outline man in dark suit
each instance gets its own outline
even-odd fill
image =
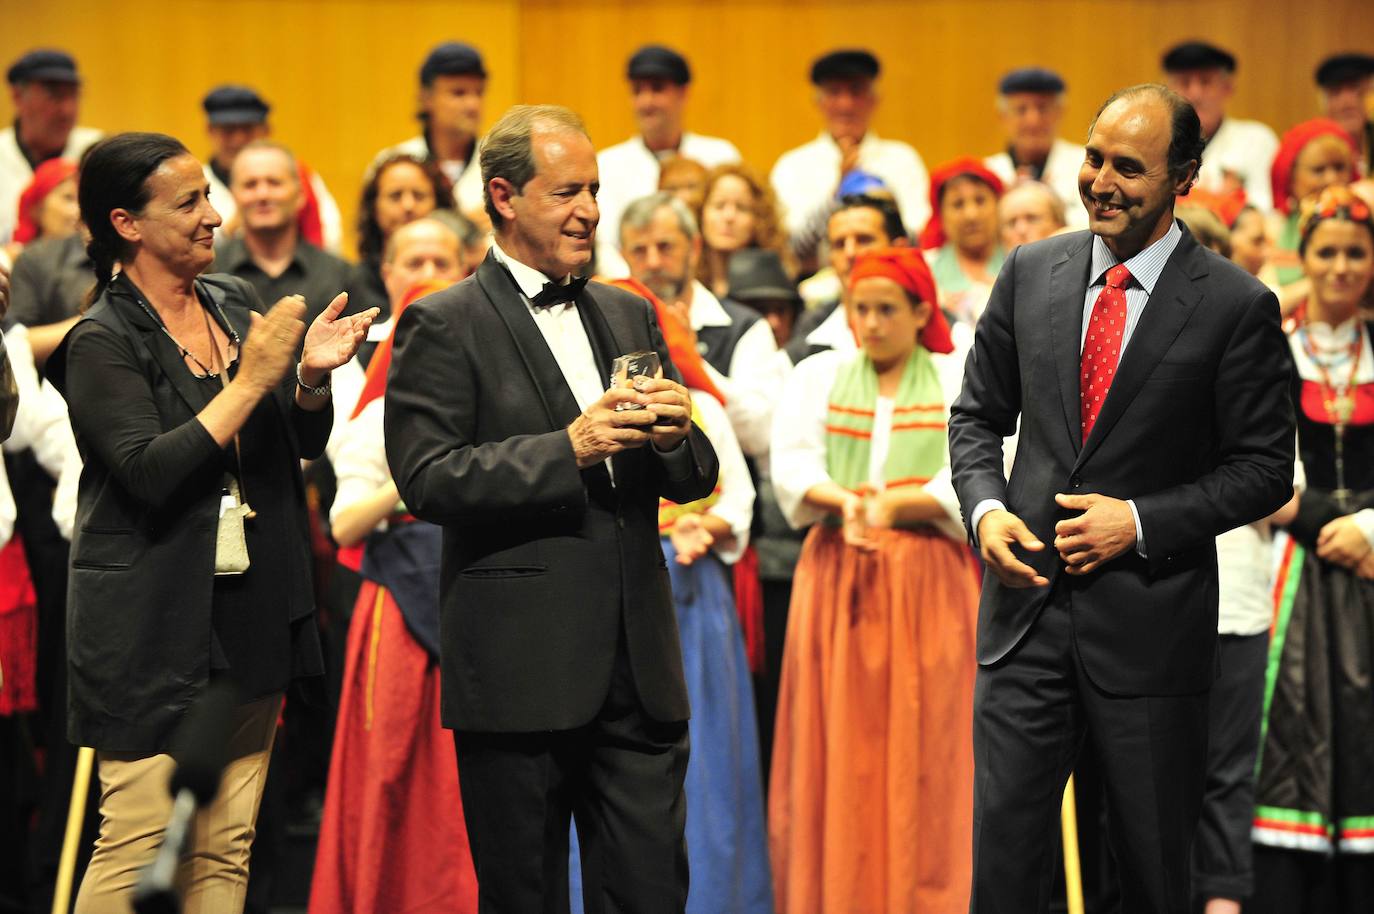
[[[969,530],[987,566],[979,619],[975,718],[974,913],[1046,911],[1060,793],[1084,739],[1100,762],[1107,788],[1111,839],[1120,871],[1124,913],[1189,911],[1189,852],[1203,792],[1209,687],[1214,676],[1217,615],[1216,534],[1270,514],[1290,497],[1295,429],[1288,394],[1288,359],[1275,296],[1244,272],[1198,245],[1173,219],[1174,202],[1196,178],[1202,146],[1197,115],[1185,100],[1161,86],[1136,86],[1109,98],[1093,124],[1079,181],[1092,229],[1022,246],[1007,260],[982,318],[950,424],[951,467]],[[1020,418],[1019,444],[1009,481],[1003,474],[1002,442]]]
[[[407,309],[399,322],[386,402],[385,435],[390,469],[409,512],[445,527],[441,589],[441,654],[444,725],[454,728],[464,808],[483,912],[567,911],[569,819],[578,825],[586,911],[677,912],[686,905],[687,867],[683,837],[688,705],[673,606],[657,529],[659,496],[684,503],[709,495],[717,478],[717,460],[708,442],[690,421],[691,401],[674,370],[649,303],[625,292],[571,278],[590,261],[595,238],[598,177],[593,147],[576,115],[564,108],[519,106],[502,117],[482,146],[481,165],[496,244],[474,276]],[[657,350],[666,376],[604,391],[616,355]]]

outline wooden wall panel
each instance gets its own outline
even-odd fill
[[[199,99],[215,83],[234,80],[255,84],[273,104],[275,133],[326,176],[351,225],[361,171],[376,148],[414,133],[413,105],[416,71],[429,46],[447,38],[463,38],[482,46],[491,74],[486,123],[514,102],[559,102],[579,110],[599,147],[619,141],[634,132],[623,68],[630,53],[644,42],[661,41],[686,53],[695,73],[688,121],[692,129],[733,139],[749,161],[765,172],[780,152],[814,136],[819,127],[806,74],[817,53],[846,44],[871,47],[885,63],[876,130],[916,144],[931,165],[963,153],[988,153],[1001,143],[992,103],[997,79],[1008,68],[1037,62],[1058,69],[1071,85],[1063,134],[1080,137],[1099,101],[1120,85],[1157,78],[1159,51],[1176,40],[1202,35],[1234,51],[1241,61],[1232,113],[1267,121],[1279,131],[1316,111],[1311,72],[1318,59],[1336,49],[1374,49],[1374,10],[1366,0],[1118,0],[567,0],[162,0],[0,0],[0,63],[6,66],[26,48],[53,43],[77,54],[86,82],[82,122],[110,130],[137,128],[171,131],[202,155],[206,148]],[[13,116],[7,94],[0,102],[0,119]]]

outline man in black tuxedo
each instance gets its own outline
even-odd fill
[[[1092,229],[1021,246],[1007,260],[982,317],[950,423],[951,468],[969,530],[987,566],[979,616],[975,722],[974,874],[971,912],[1044,912],[1048,907],[1060,793],[1085,737],[1102,767],[1125,913],[1186,914],[1189,903],[1189,853],[1203,793],[1209,688],[1216,671],[1217,577],[1214,536],[1273,512],[1291,496],[1294,432],[1287,353],[1275,296],[1245,272],[1201,247],[1173,219],[1174,202],[1195,179],[1203,147],[1197,115],[1185,100],[1161,86],[1136,86],[1113,95],[1094,120],[1078,182]],[[1018,427],[1019,441],[1009,481],[1003,474],[1002,440]]]
[[[578,826],[586,911],[678,912],[687,893],[683,785],[688,753],[688,703],[674,611],[656,522],[660,495],[683,504],[709,495],[717,478],[716,454],[690,419],[691,409],[648,302],[628,293],[572,277],[591,260],[596,230],[598,175],[594,149],[575,113],[555,106],[517,106],[501,118],[482,145],[481,167],[496,243],[473,277],[410,306],[399,321],[384,414],[389,466],[408,511],[445,528],[441,588],[442,720],[455,731],[462,797],[483,912],[566,912],[570,815]],[[665,376],[604,391],[616,355],[657,350]]]

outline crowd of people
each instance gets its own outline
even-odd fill
[[[1037,681],[1001,663],[1077,631],[1084,682],[1069,702],[1091,738],[1041,743],[1043,764],[1078,770],[1088,909],[1260,914],[1374,909],[1374,347],[1374,55],[1339,53],[1315,67],[1321,115],[1277,131],[1227,114],[1239,64],[1229,51],[1194,40],[1162,53],[1162,86],[1108,100],[1086,148],[1063,120],[1065,80],[1042,66],[1007,72],[996,96],[1005,149],[928,166],[910,144],[872,131],[881,62],[861,48],[825,52],[811,67],[820,133],[763,171],[727,140],[688,131],[689,61],[668,46],[643,46],[625,65],[638,134],[599,151],[567,108],[518,106],[481,134],[487,72],[479,49],[457,41],[436,46],[419,67],[420,135],[381,149],[364,168],[352,258],[333,190],[270,131],[270,103],[247,85],[206,93],[207,157],[160,133],[103,134],[77,124],[82,80],[65,51],[31,50],[8,69],[16,122],[0,134],[0,352],[18,400],[0,468],[0,826],[0,910],[48,909],[79,745],[97,751],[75,910],[119,912],[162,839],[177,728],[211,682],[232,682],[238,699],[220,792],[198,818],[178,880],[188,911],[267,911],[288,820],[317,823],[311,914],[565,909],[818,914],[996,910],[987,859],[1020,854],[1043,909],[1051,838],[1011,815],[989,759],[1023,749],[974,703],[1026,723]],[[1021,547],[1026,587],[1048,584],[1047,557],[1091,574],[1098,560],[1049,549],[1005,509],[1056,460],[1051,433],[1066,376],[1053,374],[1058,327],[1016,296],[1058,295],[1019,277],[1059,251],[1078,283],[1122,315],[1072,317],[1072,345],[1144,346],[1166,260],[1216,284],[1248,276],[1278,302],[1287,349],[1257,329],[1249,367],[1179,357],[1146,393],[1195,432],[1180,465],[1235,447],[1261,379],[1286,378],[1299,458],[1277,511],[1251,486],[1252,517],[1214,538],[1219,582],[1176,594],[1180,631],[1212,624],[1202,591],[1216,587],[1218,660],[1194,664],[1180,639],[1169,671],[1102,647],[1101,624],[1049,608],[1015,633],[998,629],[994,528]],[[1125,214],[1096,190],[1128,105],[1166,109],[1167,159],[1139,144],[1109,159],[1121,182],[1180,177],[1166,232],[1129,258],[1070,244]],[[1133,496],[1134,546],[1115,560],[1138,585],[1205,566],[1198,533],[1243,512],[1238,489],[1216,488],[1212,513]],[[1109,727],[1112,695],[1157,695],[1155,725],[1206,730],[1177,742],[1206,763],[1197,811],[1132,792],[1120,779],[1170,776]],[[1119,417],[1064,390],[1077,471]],[[1154,885],[1139,828],[1157,833],[1165,884],[1175,849],[1191,862],[1182,884]],[[627,353],[659,353],[662,373],[617,380],[606,367]],[[1128,588],[1113,592],[1144,651],[1156,634]],[[1043,376],[1050,419],[1016,405]],[[1112,384],[1110,362],[1083,362],[1081,385]],[[977,456],[951,462],[951,436],[976,434]],[[1193,396],[1184,382],[1226,387],[1231,403]],[[1263,434],[1294,440],[1276,412]],[[1131,444],[1135,460],[1166,439]]]

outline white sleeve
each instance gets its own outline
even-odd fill
[[[331,372],[331,380],[333,407],[333,424],[330,437],[326,444],[325,454],[331,463],[335,462],[340,440],[344,429],[349,421],[366,381],[366,373],[359,361],[356,357]]]
[[[783,219],[789,238],[803,234],[805,229],[819,218],[819,213],[826,208],[840,177],[838,173],[824,176],[808,173],[805,158],[806,146],[783,155],[775,164],[769,178],[781,207]]]
[[[1247,200],[1262,212],[1270,212],[1273,208],[1271,174],[1273,161],[1279,148],[1279,141],[1273,130],[1266,125],[1259,125],[1263,129],[1256,129],[1249,145],[1248,156],[1253,164],[1260,167],[1253,167],[1247,170],[1245,185]]]
[[[813,486],[832,481],[827,471],[825,425],[830,392],[844,355],[828,350],[805,359],[794,368],[783,387],[773,419],[771,457],[771,478],[780,509],[790,525],[796,529],[804,528],[824,518],[827,512],[805,503],[804,496]]]
[[[341,214],[338,205],[318,171],[314,172],[311,179],[311,188],[317,201],[321,223],[324,249],[336,255],[341,255],[343,248],[343,231]]]
[[[946,449],[945,465],[922,488],[938,502],[945,511],[946,517],[932,523],[936,528],[958,542],[964,542],[967,538],[962,522],[962,515],[957,495],[953,486],[951,470]],[[948,354],[932,354],[933,358],[941,384],[948,419],[948,407],[959,394],[962,386],[963,369],[968,349],[968,338],[957,334],[954,338],[954,351]]]
[[[759,320],[750,327],[738,341],[730,362],[728,377],[722,377],[710,364],[706,365],[708,374],[726,397],[725,412],[729,417],[741,448],[751,457],[762,457],[768,453],[774,404],[779,386],[777,347],[771,328],[765,320]]]
[[[358,416],[344,424],[343,429],[337,430],[338,445],[332,459],[337,482],[337,490],[330,514],[331,525],[340,513],[374,494],[390,477],[385,451],[383,432],[384,398],[377,398],[368,404]]]
[[[15,381],[18,394],[18,406],[12,431],[9,438],[3,444],[5,452],[16,453],[33,447],[42,430],[42,411],[37,408],[40,398],[40,381],[35,367],[26,327],[17,323],[4,333],[4,342]]]
[[[715,451],[719,462],[719,475],[720,497],[709,512],[729,524],[735,538],[727,549],[719,544],[712,547],[719,558],[728,564],[738,561],[748,545],[756,492],[745,460],[725,411],[713,397],[700,391],[692,391],[693,401],[701,415],[703,428]]]
[[[9,484],[3,460],[0,460],[0,547],[6,545],[13,533],[13,529],[16,518],[16,507]]]
[[[905,228],[914,237],[918,237],[931,217],[931,209],[929,199],[929,175],[920,154],[908,145],[901,144],[897,173],[892,175],[891,190],[897,202]]]
[[[54,495],[52,518],[62,536],[70,542],[73,535],[77,506],[78,486],[83,464],[79,451],[71,438],[70,447],[66,452]]]

